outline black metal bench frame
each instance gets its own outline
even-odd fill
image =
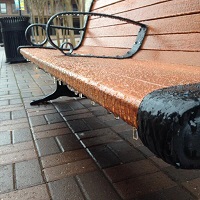
[[[167,162],[179,168],[185,168],[189,169],[200,168],[200,92],[200,84],[196,83],[197,84],[181,85],[175,86],[154,91],[146,96],[142,101],[139,107],[137,119],[138,121],[138,131],[139,137],[142,141],[153,153]],[[46,38],[41,45],[32,46],[35,45],[31,42],[31,46],[27,48],[48,48],[46,47],[41,47],[48,41],[51,43],[52,47],[47,47],[53,49],[57,49],[65,55],[75,57],[90,57],[103,58],[123,59],[131,57],[137,53],[141,46],[146,33],[147,27],[143,24],[127,19],[114,16],[88,12],[84,13],[80,12],[62,12],[51,17],[47,25],[42,24],[38,24],[48,33]],[[73,50],[78,48],[81,44],[81,43],[75,48],[69,43],[64,43],[59,47],[52,42],[50,34],[50,30],[52,27],[51,23],[54,18],[65,14],[82,14],[103,17],[113,18],[137,25],[141,27],[136,41],[131,49],[125,54],[121,56],[117,55],[113,57],[107,56],[102,56],[73,54]],[[32,102],[31,105],[35,105],[41,103],[54,99],[60,96],[78,96],[62,83],[57,82],[57,90],[51,95],[43,99]],[[84,32],[87,28],[87,26],[83,27],[85,28],[77,29]],[[77,30],[69,26],[67,29],[73,30]],[[27,32],[27,39],[30,41],[28,31]],[[64,48],[64,45],[69,45],[69,48]],[[170,102],[170,110],[168,104],[165,102]],[[37,25],[31,25],[29,28]],[[53,27],[57,29],[61,27]]]

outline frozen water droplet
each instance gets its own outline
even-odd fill
[[[56,78],[54,76],[53,78],[53,82],[55,85],[56,81]]]
[[[113,117],[117,120],[119,120],[121,118],[118,116]]]
[[[78,95],[78,91],[73,92],[76,94],[74,95]]]
[[[108,110],[107,111],[108,114],[112,114],[112,112]]]
[[[196,127],[197,126],[195,122],[191,120],[190,119],[190,124],[192,127]]]
[[[95,103],[94,100],[93,102],[92,100],[91,103],[94,107]]]
[[[180,167],[180,163],[176,163],[177,166]]]
[[[138,138],[139,138],[137,129],[134,127],[133,128],[133,138],[134,140],[138,140]]]
[[[186,92],[182,95],[187,96],[189,95],[189,91]]]

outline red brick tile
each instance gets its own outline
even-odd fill
[[[153,157],[149,157],[158,167],[163,168],[171,166],[169,165],[171,164],[169,164],[165,162],[161,159],[155,156],[151,156]]]
[[[76,181],[73,177],[68,177],[66,178],[52,182],[49,183],[50,192],[53,199],[54,200],[83,200],[85,199]]]
[[[48,123],[51,124],[61,122],[65,121],[64,120],[59,113],[52,113],[50,114],[45,114],[45,117]]]
[[[61,150],[58,146],[58,145],[55,140],[56,139],[52,137],[50,138],[44,138],[36,140],[36,145],[38,150],[39,156],[44,156],[52,154],[59,153],[61,152]]]
[[[11,144],[11,132],[9,131],[3,131],[5,132],[0,132],[0,146],[5,145]]]
[[[138,148],[142,146],[144,146],[140,139],[136,140],[133,139],[133,129],[125,131],[119,133],[119,134],[122,138],[130,143],[135,147]],[[111,127],[112,129],[114,128],[112,127]]]
[[[74,115],[76,114],[70,115],[68,115],[64,116],[65,120],[68,120],[66,121],[71,120],[75,120],[80,119],[93,117],[94,115],[92,113],[88,112],[83,112],[85,113],[78,114]]]
[[[63,128],[67,127],[66,123],[65,122],[61,122],[61,123],[50,124],[38,126],[37,127],[33,127],[33,131],[34,133],[48,131],[49,130],[53,130],[61,128]]]
[[[0,194],[3,193],[10,191],[12,191],[14,189],[13,178],[13,166],[11,165],[8,165],[4,166],[0,166]]]
[[[77,117],[82,114],[88,113],[88,109],[87,109],[83,108],[85,109],[74,110],[70,111],[62,112],[62,114],[65,118],[65,116],[70,116],[68,117],[72,116],[73,118],[73,115],[77,116]]]
[[[18,129],[22,127],[26,127],[25,128],[29,127],[28,121],[27,118],[20,118],[22,119],[15,120],[11,120],[1,121],[0,124],[0,131],[4,131]]]
[[[24,118],[20,119],[12,120],[0,121],[0,125],[2,126],[6,126],[10,125],[23,123],[28,122],[27,118]]]
[[[22,123],[10,124],[2,126],[0,124],[0,131],[12,131],[17,129],[21,129],[22,127],[26,128],[30,128],[29,123],[27,122]]]
[[[5,154],[0,156],[0,165],[4,165],[8,164],[15,163],[19,162],[33,159],[37,157],[36,153],[34,149],[28,149],[24,151],[12,152],[14,153]]]
[[[0,155],[4,154],[8,154],[11,153],[25,150],[29,149],[33,149],[34,147],[33,142],[31,141],[27,142],[26,142],[15,144],[3,146],[0,147]]]
[[[161,172],[155,172],[157,173],[150,174],[143,176],[137,177],[122,181],[123,182],[114,183],[114,186],[123,199],[135,199],[143,195],[146,195],[153,192],[159,191],[170,188],[176,186],[176,183],[174,182]]]
[[[120,159],[123,163],[127,163],[128,162],[141,160],[145,158],[142,153],[126,142],[124,141],[119,141],[117,142],[108,144],[108,146]]]
[[[80,185],[83,192],[87,198],[87,199],[102,200],[119,200],[121,199],[109,182],[104,176],[101,172],[97,171],[93,171],[93,172],[86,173],[77,175],[77,178],[78,182]]]
[[[14,145],[16,143],[17,143],[29,141],[33,140],[32,139],[32,135],[30,129],[31,128],[22,128],[24,129],[19,129],[12,131],[12,137]]]
[[[117,182],[131,178],[133,178],[148,174],[157,172],[158,170],[158,168],[149,161],[147,160],[140,160],[142,161],[133,162],[116,166],[110,168],[104,169],[104,172],[109,179],[113,182]]]
[[[27,110],[28,114],[32,115],[32,111],[33,113],[37,112],[40,113],[40,111],[42,115],[48,113],[49,111],[47,110],[55,110],[54,106],[51,104],[45,104],[36,106],[32,106],[30,105],[30,101],[29,99],[27,103],[28,105]],[[35,99],[37,99],[36,97]]]
[[[136,199],[139,200],[192,200],[196,199],[190,193],[184,189],[178,186],[174,187],[168,189],[165,189],[161,191],[154,192],[143,196],[143,195]]]
[[[113,151],[111,151],[111,149],[106,145],[100,145],[102,146],[97,146],[91,147],[88,149],[90,153],[100,167],[103,168],[113,167],[113,166],[121,164],[121,160],[115,155]]]
[[[41,173],[41,171],[39,163],[37,159],[33,159],[35,160],[31,160],[20,162],[15,164],[16,182],[16,187],[17,189],[30,187],[30,186],[42,184],[43,183],[43,179]]]
[[[4,112],[9,112],[17,110],[20,110],[24,108],[23,105],[24,104],[20,104],[16,106],[14,105],[1,106],[1,111]]]
[[[68,101],[67,104],[74,110],[84,109],[85,107],[78,101],[73,99],[73,100]]]
[[[98,116],[107,115],[108,113],[108,111],[104,108],[100,106],[95,106],[97,107],[90,107],[88,108],[92,113],[94,115],[98,117]]]
[[[193,179],[199,178],[200,176],[200,170],[196,169],[197,170],[193,169],[195,170],[179,169],[178,170],[173,166],[168,166],[170,167],[163,168],[163,171],[170,177],[177,182],[180,183],[187,181],[189,181]]]
[[[70,129],[66,127],[67,128],[62,128],[53,130],[49,130],[42,132],[38,132],[34,133],[34,138],[37,139],[52,137],[59,136],[59,135],[63,135],[71,133],[71,130]]]
[[[199,199],[200,199],[200,178],[196,178],[198,179],[192,179],[194,180],[187,181],[183,183],[181,184],[194,195]]]
[[[100,129],[88,131],[86,131],[78,133],[76,134],[78,135],[79,139],[84,139],[96,137],[108,135],[111,135],[116,134],[109,128],[104,128]]]
[[[44,173],[48,182],[64,178],[70,176],[84,173],[96,170],[96,166],[93,160],[91,159],[85,159],[83,160],[74,162],[61,165],[44,169]]]
[[[91,130],[90,127],[88,127],[86,123],[81,119],[77,119],[79,120],[74,120],[68,121],[68,123],[72,130],[77,133],[78,132],[88,131]]]
[[[73,110],[66,102],[62,101],[58,102],[60,101],[55,101],[57,102],[53,102],[53,103],[55,106],[59,111],[59,112],[72,111]]]
[[[41,158],[41,163],[42,161],[43,168],[47,168],[52,167],[57,165],[61,165],[67,163],[74,162],[79,160],[83,160],[84,159],[89,158],[89,156],[85,149],[80,149],[78,150],[77,150],[65,152],[58,154],[51,155],[47,156]]]
[[[19,110],[16,110],[11,112],[11,116],[13,120],[15,120],[21,118],[26,118],[27,117],[26,113],[27,112],[23,109]]]
[[[56,139],[56,140],[60,148],[63,152],[65,151],[69,151],[82,148],[82,146],[80,142],[76,137],[74,134],[68,134],[66,135],[57,136]]]
[[[44,125],[48,124],[47,121],[43,115],[39,115],[41,116],[35,116],[29,117],[30,123],[32,127]]]
[[[0,106],[8,106],[9,104],[9,100],[0,100]]]
[[[90,118],[85,118],[84,121],[87,125],[88,126],[93,130],[103,128],[109,127],[107,125],[97,118],[96,117],[92,117]]]
[[[35,116],[48,114],[55,113],[58,111],[55,109],[48,109],[46,110],[33,110],[35,111],[27,110],[29,111],[28,114],[29,117]]]
[[[14,94],[10,95],[7,95],[1,96],[1,99],[3,100],[7,99],[5,100],[10,99],[19,99],[20,97],[20,95],[18,94]]]
[[[0,115],[0,121],[4,121],[9,120],[11,119],[11,115],[10,112],[1,112]]]
[[[28,200],[32,199],[41,200],[50,200],[50,198],[45,184],[41,185],[40,185],[24,189],[11,192],[4,194],[0,194],[0,199],[5,200],[19,199],[20,200]]]
[[[116,142],[121,141],[121,138],[114,133],[113,134],[101,136],[92,138],[83,139],[82,142],[83,143],[85,147],[90,147],[99,145],[104,144]]]
[[[122,132],[131,130],[132,132],[133,128],[133,127],[127,124],[120,124],[120,125],[112,127],[111,130],[112,128],[115,132],[120,133]]]
[[[22,103],[22,99],[20,98],[16,99],[12,99],[9,101],[10,105],[14,105],[17,106],[17,105]]]

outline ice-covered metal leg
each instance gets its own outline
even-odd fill
[[[32,101],[30,104],[31,105],[36,105],[48,102],[48,101],[56,99],[62,96],[74,97],[78,97],[79,95],[74,93],[73,91],[69,90],[69,88],[60,81],[57,81],[57,87],[55,91],[51,94],[41,99]]]

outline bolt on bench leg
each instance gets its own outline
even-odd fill
[[[69,90],[69,88],[61,82],[60,84],[58,80],[57,82],[57,87],[55,91],[51,94],[41,99],[32,101],[30,104],[31,105],[36,105],[40,104],[45,103],[48,101],[56,99],[62,96],[74,97],[78,97],[79,95],[74,93],[73,91]]]

